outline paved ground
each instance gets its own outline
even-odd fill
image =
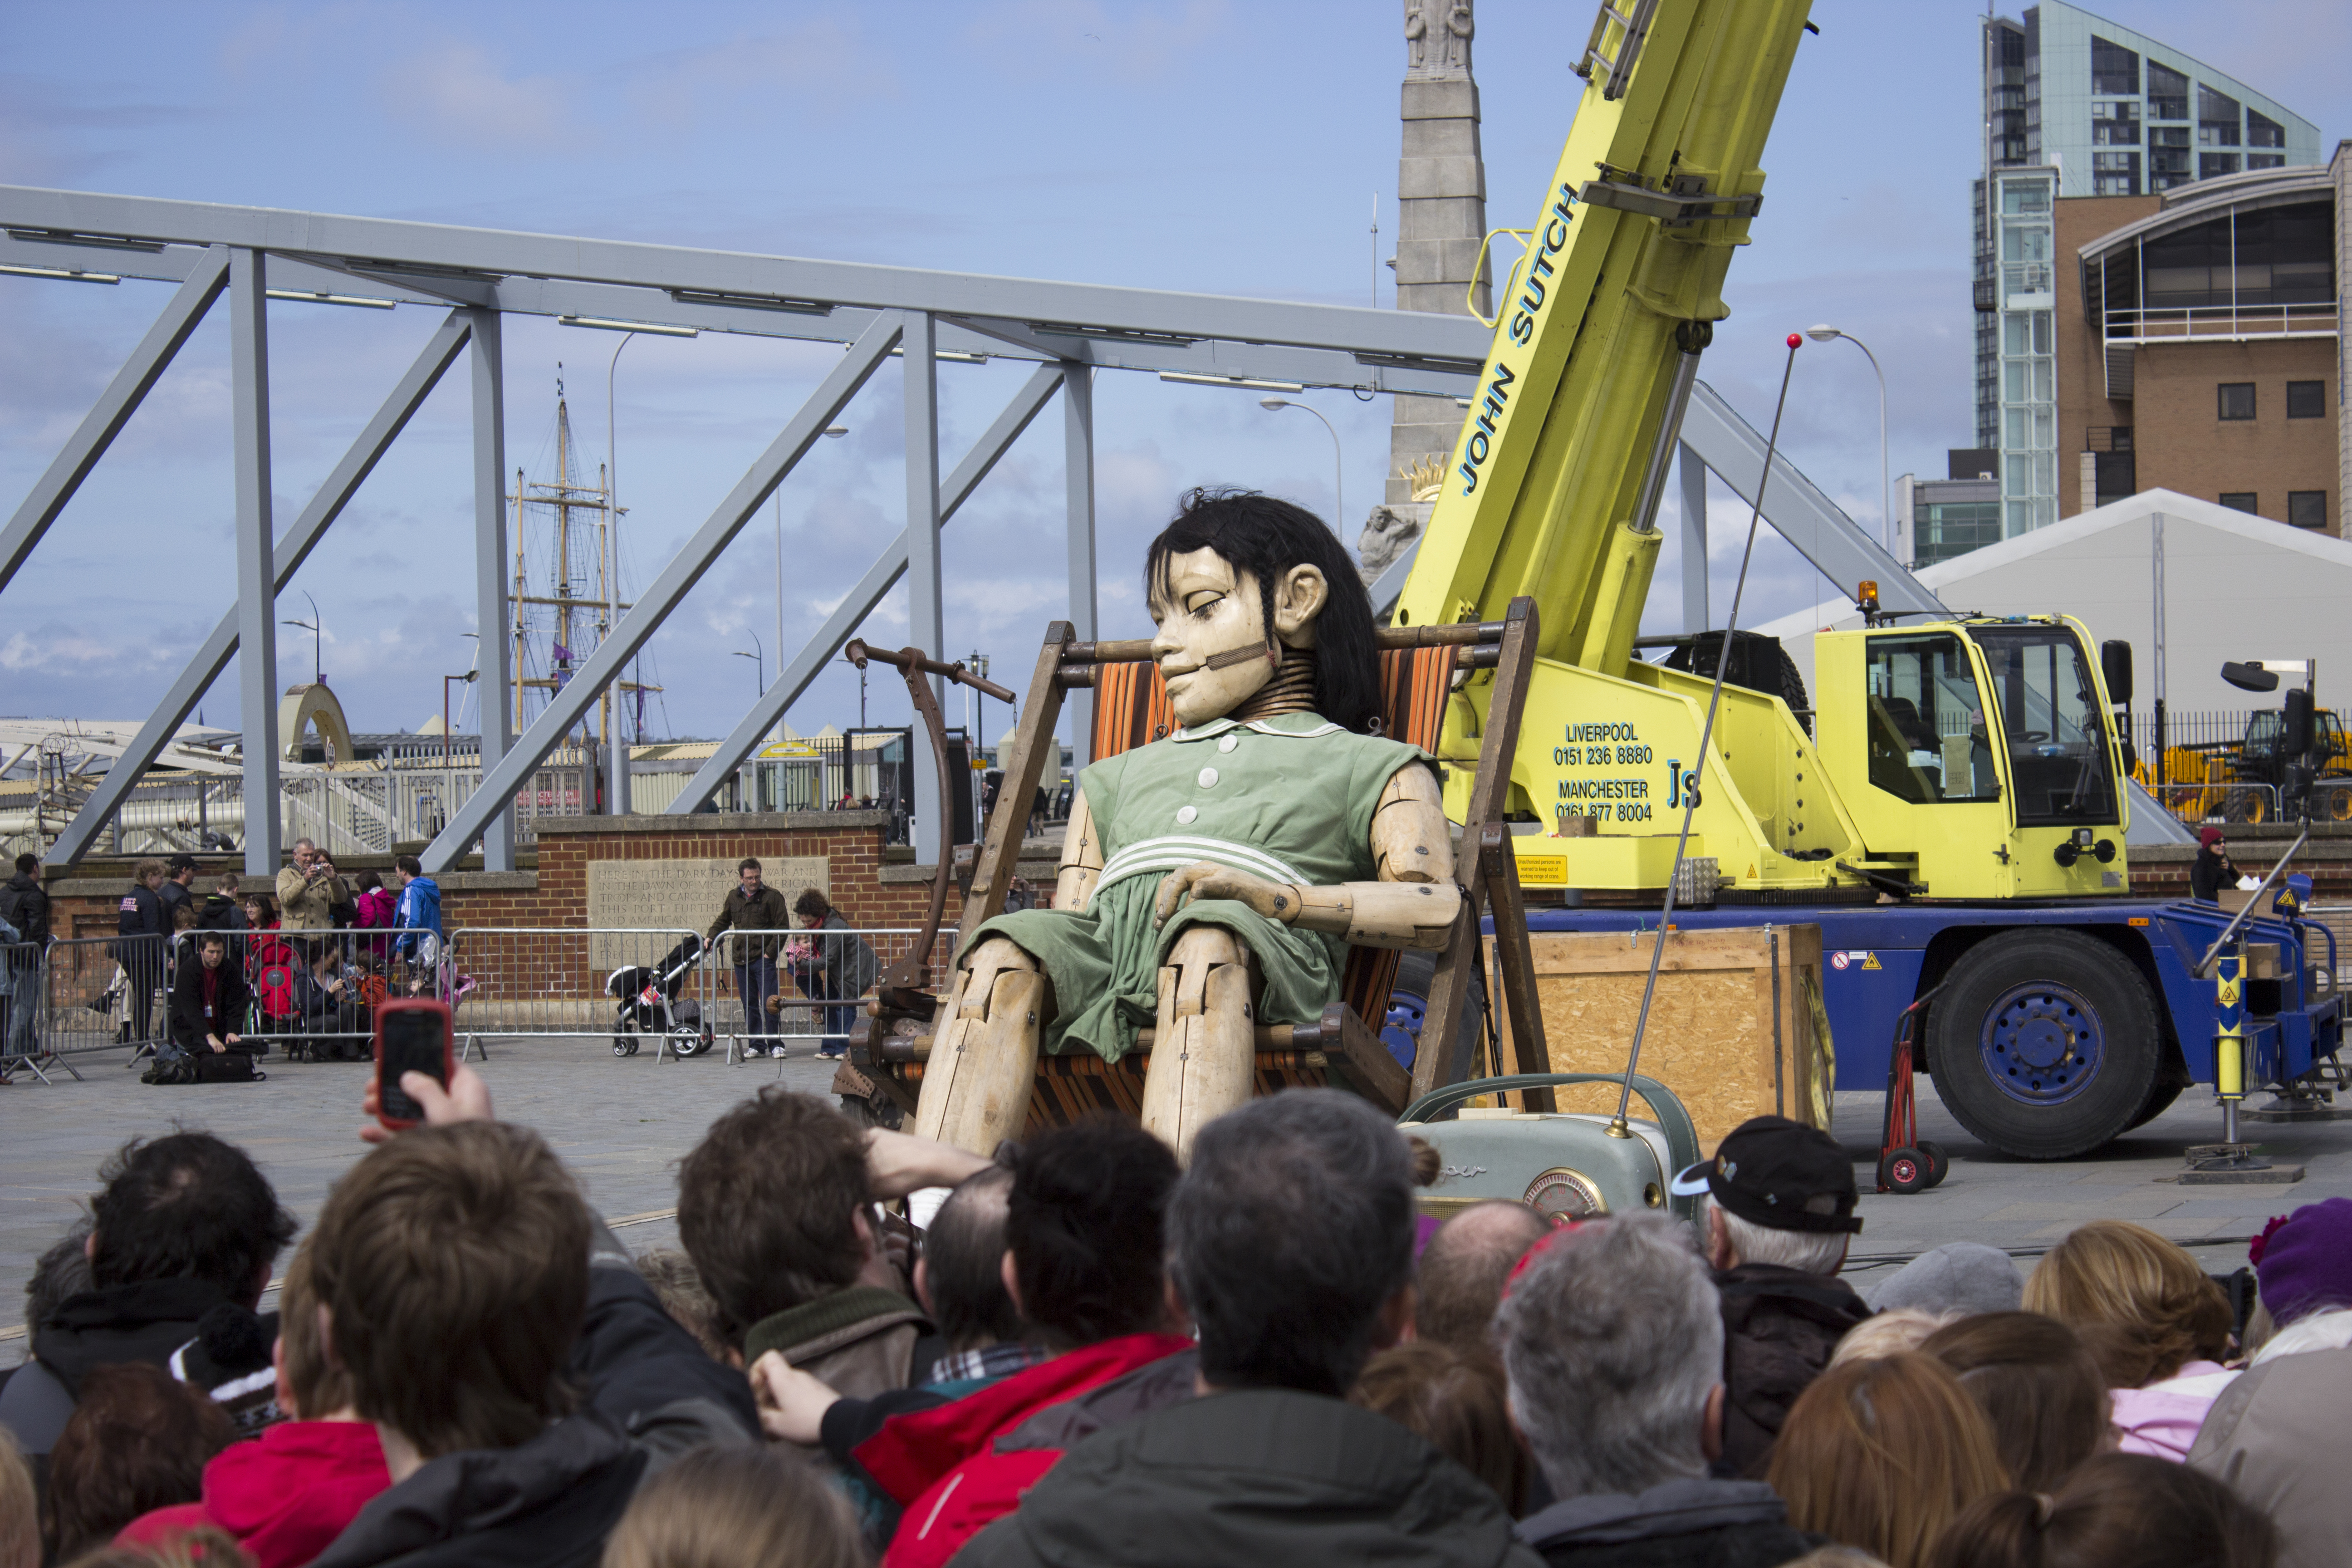
[[[1854,1280],[1864,1289],[1895,1260],[1947,1240],[1979,1240],[2020,1252],[2045,1247],[2076,1224],[2099,1216],[2134,1218],[2185,1243],[2252,1235],[2268,1216],[2327,1195],[2352,1195],[2352,1121],[2252,1128],[2273,1157],[2307,1166],[2302,1183],[2190,1188],[2160,1179],[2179,1172],[2185,1145],[2217,1140],[2220,1118],[2208,1095],[2191,1090],[2168,1112],[2098,1157],[2053,1165],[2013,1161],[1978,1145],[1924,1089],[1919,1110],[1922,1135],[1941,1142],[1954,1161],[1948,1180],[1936,1191],[1906,1196],[1872,1194],[1881,1096],[1841,1094],[1834,1131],[1856,1158],[1866,1224],[1854,1249]],[[183,1126],[212,1130],[248,1148],[305,1226],[314,1217],[331,1183],[358,1154],[364,1068],[357,1064],[268,1064],[268,1082],[256,1086],[144,1087],[110,1053],[78,1059],[87,1079],[44,1089],[24,1078],[0,1092],[0,1367],[22,1359],[21,1293],[37,1255],[72,1223],[106,1153],[128,1138]],[[675,1165],[717,1113],[770,1080],[824,1093],[833,1068],[803,1053],[782,1064],[614,1059],[598,1040],[528,1039],[491,1043],[492,1059],[477,1067],[490,1082],[502,1114],[541,1129],[583,1177],[590,1198],[636,1249],[675,1244]],[[2242,1244],[2195,1248],[2210,1271],[2224,1272],[2244,1262]]]

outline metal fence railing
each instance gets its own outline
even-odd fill
[[[40,1026],[46,964],[45,944],[22,942],[0,944],[0,1081],[12,1078],[17,1070],[29,1071],[45,1084],[51,1082],[46,1068]],[[59,1062],[47,1064],[63,1066],[71,1073],[71,1065]]]
[[[633,1056],[648,1037],[658,1041],[657,1048],[691,1056],[704,1047],[709,1033],[701,1022],[703,982],[698,978],[701,937],[686,929],[469,928],[451,933],[446,961],[458,1029],[473,1050],[487,1037],[608,1037],[615,1056]]]
[[[922,935],[919,928],[797,930],[790,932],[721,931],[708,958],[705,1016],[725,1042],[731,1063],[754,1050],[782,1052],[796,1042],[844,1040],[874,989],[874,976],[909,954]],[[933,964],[943,964],[954,950],[956,930],[942,927],[933,948]],[[747,1009],[743,990],[748,982],[754,994]]]

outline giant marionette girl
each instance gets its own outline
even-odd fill
[[[1079,773],[1052,909],[1005,913],[971,932],[942,1006],[920,1089],[919,1131],[982,1153],[1022,1131],[1040,1051],[1091,1050],[1114,1062],[1133,1047],[1139,1026],[1156,1024],[1141,1106],[1144,1124],[1184,1154],[1201,1124],[1249,1098],[1254,1079],[1253,1025],[1312,1022],[1337,995],[1348,945],[1443,948],[1459,908],[1447,823],[1426,752],[1373,733],[1379,689],[1371,605],[1341,546],[1323,523],[1297,507],[1253,493],[1194,491],[1149,551],[1145,577],[1156,658],[1177,728],[1166,737],[1093,765]]]

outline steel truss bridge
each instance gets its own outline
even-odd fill
[[[515,733],[510,647],[503,635],[481,637],[481,775],[422,857],[428,871],[446,870],[478,845],[488,870],[514,867],[513,798],[888,357],[904,362],[906,523],[666,810],[700,810],[900,579],[908,580],[911,640],[944,658],[940,531],[1058,394],[1063,410],[1068,616],[1083,639],[1097,635],[1093,382],[1097,370],[1165,374],[1212,385],[1264,384],[1467,397],[1490,342],[1489,331],[1468,318],[786,258],[253,207],[0,185],[0,276],[177,285],[143,338],[0,531],[1,595],[194,330],[225,294],[230,306],[236,596],[47,857],[79,861],[233,658],[238,664],[244,799],[275,801],[281,792],[275,659],[276,600],[435,387],[463,357],[471,395],[475,593],[479,626],[504,627],[509,550],[500,322],[509,313],[842,343],[846,353],[537,718]],[[267,305],[271,299],[387,302],[446,311],[438,328],[291,523],[279,531],[273,518]],[[1890,607],[1934,607],[1899,566],[1784,459],[1777,459],[1763,497],[1766,518],[1838,584],[1878,579]],[[1765,443],[1704,385],[1683,430],[1685,622],[1706,625],[1704,466],[1752,500]],[[936,362],[940,354],[1033,363],[1034,372],[967,453],[941,472]],[[935,764],[916,759],[917,860],[934,865],[940,813]],[[281,858],[277,812],[246,817],[247,870],[274,876]],[[627,768],[608,755],[607,808],[627,810]],[[1071,694],[1081,755],[1089,725],[1084,694]],[[1404,580],[1402,562],[1375,589],[1391,600]]]

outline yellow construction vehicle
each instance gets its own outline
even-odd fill
[[[1681,923],[1817,921],[1834,956],[1825,984],[1842,1087],[1881,1088],[1895,1016],[1931,991],[1924,1065],[1961,1121],[1997,1148],[2043,1158],[2095,1148],[2213,1072],[2212,987],[2192,978],[2203,909],[2130,900],[2123,787],[2134,762],[2111,707],[2130,700],[2128,645],[2093,649],[2081,624],[2063,616],[1931,620],[1879,612],[1874,584],[1853,584],[1865,628],[1817,636],[1810,731],[1793,671],[1770,638],[1686,637],[1678,670],[1635,657],[1638,624],[1662,542],[1654,519],[1701,353],[1727,313],[1720,287],[1764,195],[1759,156],[1808,21],[1808,0],[1607,0],[1577,68],[1587,83],[1566,145],[1499,304],[1493,345],[1395,616],[1410,625],[1499,619],[1514,595],[1535,596],[1543,630],[1512,773],[1516,867],[1535,904],[1538,928],[1627,930],[1666,894],[1687,804],[1693,808]],[[2299,933],[2266,921],[2258,940],[2293,945],[2289,983],[2252,1047],[2254,1080],[2293,1083],[2339,1044],[2336,1001],[2305,996]],[[1440,752],[1450,761],[1475,758],[1492,686],[1480,676],[1450,702]],[[1700,753],[1716,662],[1731,661],[1706,755]]]

